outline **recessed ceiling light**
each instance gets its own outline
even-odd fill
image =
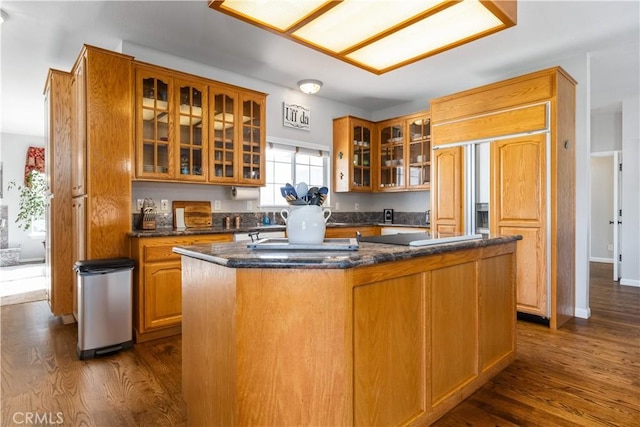
[[[517,0],[366,0],[262,0],[258,1],[236,0],[213,0],[209,3],[211,8],[258,26],[377,74],[381,74],[515,25],[517,18]]]

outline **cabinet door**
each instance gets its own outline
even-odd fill
[[[87,144],[86,135],[86,61],[85,57],[81,57],[77,65],[72,81],[72,126],[71,149],[71,178],[72,196],[79,196],[86,193],[86,148]]]
[[[374,158],[375,149],[374,136],[374,126],[371,122],[353,117],[348,116],[334,119],[333,126],[333,192],[372,192],[376,177],[375,170],[376,166]]]
[[[383,122],[378,125],[379,143],[379,183],[378,188],[382,191],[391,191],[405,189],[406,185],[405,152],[405,130],[404,121],[398,120],[396,121]]]
[[[463,231],[463,171],[463,147],[454,147],[441,149],[434,151],[433,162],[433,185],[431,191],[432,202],[431,203],[431,230],[440,233],[454,233]]]
[[[425,114],[417,117],[412,117],[407,120],[408,139],[407,159],[404,161],[408,162],[407,179],[407,188],[423,190],[430,189],[431,173],[431,146],[430,123],[429,115]]]
[[[264,170],[265,172],[265,160],[264,156],[265,146],[265,100],[263,96],[240,93],[240,114],[235,121],[241,120],[240,128],[241,132],[240,141],[240,148],[238,160],[240,171],[238,178],[238,182],[242,184],[258,186],[264,185],[265,181]]]
[[[546,260],[546,191],[545,134],[538,134],[504,140],[492,143],[491,160],[492,173],[490,213],[491,229],[498,234],[513,235],[521,234],[524,238],[517,242],[517,306],[519,311],[547,317]]]
[[[181,262],[173,262],[171,263],[144,265],[144,330],[167,327],[180,324],[182,316]]]
[[[372,175],[372,150],[374,149],[372,140],[373,130],[369,124],[358,120],[352,123],[351,130],[353,137],[351,138],[353,142],[351,148],[352,178],[351,182],[353,190],[371,191],[373,182]]]
[[[75,263],[77,261],[86,259],[86,197],[73,198],[72,205],[72,262]],[[78,318],[77,293],[77,275],[73,274],[73,312],[76,318]]]
[[[211,141],[209,152],[209,180],[213,182],[230,183],[235,182],[238,174],[236,149],[239,123],[236,119],[238,115],[238,93],[218,86],[209,86],[210,137]]]
[[[171,102],[173,93],[172,78],[168,75],[160,73],[140,66],[136,71],[136,94],[135,98],[136,108],[136,177],[141,178],[170,179],[174,176],[174,153],[172,149],[173,139],[173,120]]]
[[[201,182],[207,180],[207,156],[208,150],[207,146],[208,138],[207,116],[208,108],[207,98],[208,92],[206,85],[191,82],[175,80],[175,92],[174,105],[178,106],[176,110],[176,133],[177,163],[179,167],[177,171],[177,176],[180,180],[197,181]]]

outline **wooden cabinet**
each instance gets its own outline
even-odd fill
[[[131,154],[133,127],[131,57],[89,46],[84,46],[73,68],[74,81],[72,91],[75,95],[73,108],[76,114],[72,123],[72,135],[75,140],[74,145],[85,151],[84,157],[74,155],[74,159],[84,158],[84,162],[76,169],[84,171],[84,175],[76,178],[85,184],[84,193],[72,198],[73,222],[71,237],[73,248],[74,260],[129,256],[127,233],[131,230],[131,215],[129,207],[131,202]]]
[[[375,148],[374,132],[375,126],[373,122],[350,116],[334,119],[333,126],[333,192],[369,192],[373,190],[376,177],[374,152]]]
[[[430,189],[431,146],[430,125],[429,111],[409,115],[377,123],[378,135],[379,182],[376,191],[389,191],[426,190]]]
[[[438,184],[431,187],[431,228],[434,232],[443,233],[462,233],[464,224],[463,199],[464,191],[463,187],[464,175],[463,151],[462,147],[452,147],[435,150],[433,156],[433,182]]]
[[[459,174],[451,172],[460,164],[450,153],[461,148],[446,148],[448,144],[471,143],[475,141],[490,141],[490,192],[489,217],[490,233],[523,235],[518,244],[517,293],[518,311],[547,319],[554,330],[573,316],[575,299],[575,82],[562,68],[556,67],[432,100],[431,104],[433,144],[438,148],[434,151],[432,205],[432,227],[436,230],[463,231],[464,215],[456,216],[458,202],[462,205],[465,192],[462,183],[458,184]]]
[[[196,236],[131,238],[131,257],[136,260],[137,266],[134,272],[134,328],[136,343],[180,333],[182,317],[182,273],[180,256],[171,251],[174,246],[216,242],[232,242],[234,237],[230,234]]]
[[[207,85],[202,82],[175,79],[175,103],[177,107],[176,116],[176,130],[177,158],[179,162],[179,167],[176,171],[181,180],[203,182],[207,180],[208,158],[208,103],[207,99],[208,95]]]
[[[431,166],[430,125],[429,112],[425,111],[376,123],[349,116],[334,119],[333,134],[334,153],[333,163],[335,192],[354,192],[428,190],[430,186]]]
[[[265,184],[265,159],[264,155],[266,146],[265,136],[266,104],[264,96],[241,91],[240,96],[240,101],[241,111],[237,118],[241,119],[241,150],[239,154],[239,161],[241,172],[238,183],[242,185],[261,186]]]
[[[72,244],[69,238],[72,232],[71,187],[71,119],[72,115],[71,84],[72,77],[70,73],[54,70],[49,70],[44,93],[45,115],[45,168],[48,190],[52,197],[48,198],[45,217],[46,223],[45,252],[45,273],[47,288],[47,298],[52,313],[56,316],[73,313],[73,286],[74,282]]]
[[[146,64],[136,63],[136,171],[135,178],[139,180],[150,180],[212,183],[257,186],[264,185],[265,115],[265,94],[255,92]]]
[[[405,144],[405,131],[404,120],[400,119],[394,119],[383,122],[380,122],[375,125],[378,130],[378,157],[379,161],[377,167],[379,169],[377,189],[382,191],[397,190],[402,190],[406,189],[405,158],[406,149]]]
[[[416,257],[348,269],[278,268],[231,268],[183,255],[184,278],[183,289],[184,320],[183,335],[183,394],[187,407],[189,425],[297,425],[364,426],[429,425],[453,408],[512,362],[516,358],[515,267],[515,241]]]
[[[135,73],[136,82],[135,89],[136,111],[136,177],[141,178],[169,179],[175,176],[175,136],[173,131],[174,121],[174,115],[173,78],[167,73],[163,73],[151,67],[136,66]]]
[[[71,141],[71,191],[73,197],[80,196],[86,193],[86,139],[87,135],[86,130],[86,83],[85,76],[86,60],[84,56],[79,57],[73,72],[72,87],[72,102],[71,106],[72,112]]]

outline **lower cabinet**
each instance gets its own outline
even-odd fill
[[[154,237],[136,238],[131,238],[131,257],[137,261],[137,267],[134,276],[133,290],[134,308],[134,330],[136,343],[158,338],[179,334],[181,330],[182,314],[182,296],[181,259],[180,255],[173,253],[172,248],[176,246],[203,243],[216,243],[233,242],[233,234],[214,234],[214,235]]]

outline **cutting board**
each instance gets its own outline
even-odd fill
[[[175,210],[178,208],[184,208],[184,216],[185,226],[188,228],[209,228],[212,226],[211,201],[173,201],[174,227],[176,226],[175,220],[176,216]]]

